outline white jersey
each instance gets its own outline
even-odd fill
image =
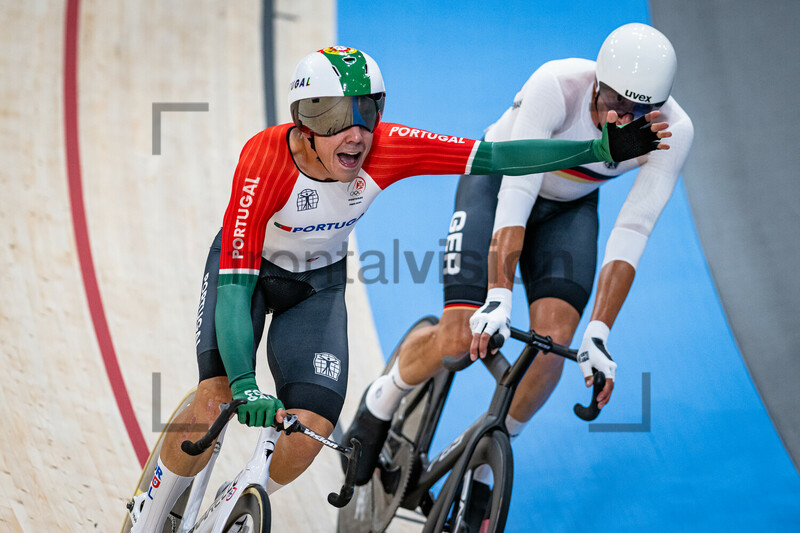
[[[672,193],[692,143],[693,127],[689,117],[671,96],[661,108],[662,120],[668,122],[673,136],[666,140],[670,150],[654,151],[644,156],[620,163],[596,163],[559,171],[525,176],[504,176],[499,194],[494,227],[495,232],[504,227],[525,226],[538,196],[557,201],[571,201],[587,195],[609,180],[635,168],[641,167],[618,217],[607,246],[603,264],[613,260],[624,260],[636,267],[652,229]],[[486,141],[500,141],[536,138],[575,140],[600,138],[601,132],[591,118],[592,93],[595,80],[595,61],[573,58],[548,62],[535,71],[515,97],[513,105],[486,132]]]

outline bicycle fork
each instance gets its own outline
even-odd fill
[[[216,533],[222,531],[226,520],[244,490],[251,485],[259,485],[265,488],[269,477],[269,468],[274,451],[276,442],[281,433],[273,427],[260,429],[258,441],[252,456],[242,471],[237,474],[235,478],[224,487],[206,512],[195,522],[196,517],[203,499],[223,435],[221,434],[211,460],[204,470],[199,474],[196,480],[199,484],[196,493],[193,487],[187,507],[186,519],[182,522],[181,533]]]

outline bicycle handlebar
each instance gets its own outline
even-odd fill
[[[239,406],[248,402],[244,399],[241,399],[220,405],[220,414],[211,426],[206,434],[197,441],[193,442],[186,440],[182,442],[181,449],[189,455],[196,456],[201,454],[206,451],[217,438],[229,420],[233,415]]]
[[[327,498],[328,502],[335,507],[341,508],[347,505],[353,496],[358,457],[360,457],[361,443],[356,439],[351,439],[350,447],[344,446],[317,433],[300,423],[296,415],[287,413],[282,423],[275,421],[272,427],[288,435],[294,433],[299,432],[344,455],[347,459],[348,464],[343,485],[338,493],[330,492]],[[208,449],[217,438],[238,407],[248,402],[243,399],[239,399],[220,405],[220,413],[205,435],[195,442],[188,440],[182,441],[181,448],[187,455],[195,456],[200,455]]]
[[[533,331],[525,331],[510,327],[510,337],[547,353],[552,353],[577,362],[577,352],[568,347],[553,342],[551,336],[542,336]],[[591,421],[597,418],[601,410],[597,407],[597,395],[603,390],[606,380],[604,373],[593,368],[593,389],[591,403],[586,407],[577,402],[573,408],[574,414],[585,421]],[[442,364],[448,371],[455,372],[465,369],[473,363],[468,353],[460,358],[449,356],[443,357]],[[487,350],[487,359],[494,350],[501,348],[504,343],[504,337],[498,332],[490,338]]]

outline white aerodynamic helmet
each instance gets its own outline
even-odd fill
[[[332,135],[352,126],[362,126],[372,132],[382,116],[385,98],[384,82],[378,65],[369,55],[353,48],[341,46],[331,46],[305,56],[297,66],[289,88],[288,99],[293,120],[299,128],[321,135]]]
[[[605,84],[624,97],[632,101],[643,104],[659,105],[668,99],[677,69],[677,61],[674,49],[667,37],[651,26],[640,23],[630,23],[617,28],[605,40],[599,52],[596,65],[596,74],[598,82]]]

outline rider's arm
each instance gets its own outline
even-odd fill
[[[527,221],[538,197],[543,178],[542,173],[516,176],[512,175],[504,176],[499,190],[489,257],[489,289],[496,288],[512,289],[515,270],[521,254]],[[548,68],[540,68],[532,74],[515,98],[515,108],[505,113],[514,113],[513,120],[505,120],[505,116],[487,130],[486,139],[491,141],[500,140],[550,139],[555,131],[562,127],[567,115],[566,104],[563,91],[557,79]]]
[[[502,174],[515,176],[540,173],[601,161],[614,162],[637,157],[657,148],[660,132],[668,126],[664,123],[651,125],[642,119],[621,127],[607,123],[603,126],[601,139],[582,141],[543,139],[528,139],[490,142],[440,135],[391,123],[382,123],[376,128],[372,150],[365,160],[364,168],[382,189],[406,177],[429,174]]]
[[[286,129],[268,128],[250,139],[243,149],[234,175],[230,199],[223,221],[218,289],[215,318],[218,347],[230,384],[255,377],[252,354],[254,340],[251,316],[251,300],[258,276],[267,221],[287,199],[293,183],[270,171],[271,165],[280,155],[267,153],[269,146],[282,145],[274,140],[282,140]]]
[[[648,160],[640,169],[608,239],[597,287],[597,292],[591,320],[602,322],[606,327],[611,328],[629,292],[643,251],[657,220],[671,196],[693,141],[693,127],[690,119],[674,100],[670,99],[663,109],[670,121],[673,136],[670,140],[670,150],[654,152],[648,155]]]

